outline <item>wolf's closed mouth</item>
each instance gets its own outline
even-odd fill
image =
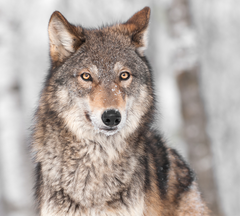
[[[117,127],[111,127],[113,128],[110,127],[108,128],[101,128],[101,130],[110,131],[118,130],[117,129]]]

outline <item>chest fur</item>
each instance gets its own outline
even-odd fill
[[[142,215],[143,207],[143,194],[142,190],[143,186],[143,181],[140,174],[141,170],[138,171],[139,163],[137,158],[127,147],[123,153],[118,151],[110,145],[108,150],[104,149],[100,144],[92,141],[86,141],[79,143],[69,143],[61,149],[55,147],[48,151],[48,157],[43,160],[42,164],[44,184],[44,200],[46,201],[42,210],[44,212],[50,211],[52,216],[54,212],[63,212],[63,215],[79,215],[83,216],[98,215],[107,215],[111,216],[118,215]],[[130,214],[131,211],[138,213],[136,214]],[[41,215],[48,215],[47,212]],[[57,206],[61,206],[60,210]]]

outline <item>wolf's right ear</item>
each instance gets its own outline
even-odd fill
[[[59,65],[68,57],[76,51],[85,40],[82,27],[77,27],[69,23],[61,13],[57,11],[55,11],[52,15],[50,19],[48,29],[50,44],[50,54],[53,66],[54,67],[58,66]]]

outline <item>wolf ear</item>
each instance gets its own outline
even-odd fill
[[[48,29],[50,44],[50,54],[53,66],[54,67],[59,65],[68,57],[76,51],[85,40],[82,27],[77,27],[69,23],[60,12],[56,11],[52,14],[52,15],[50,19]]]
[[[144,51],[147,47],[147,37],[148,29],[150,14],[150,8],[148,7],[146,7],[139,11],[132,16],[127,22],[122,24],[122,26],[127,32],[130,36],[132,39],[132,43],[135,45],[136,49],[140,55],[144,55]]]

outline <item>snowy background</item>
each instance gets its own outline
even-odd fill
[[[0,0],[0,216],[35,216],[33,193],[33,166],[29,149],[29,140],[31,121],[36,106],[43,81],[49,67],[48,39],[47,28],[49,19],[53,11],[58,10],[72,23],[90,27],[99,26],[104,23],[112,23],[118,21],[125,21],[137,11],[148,5],[152,10],[147,55],[153,67],[158,98],[160,115],[157,122],[169,144],[179,150],[194,169],[198,176],[198,181],[204,198],[215,216],[239,216],[240,206],[240,152],[240,1],[231,0],[113,0],[84,0]]]

